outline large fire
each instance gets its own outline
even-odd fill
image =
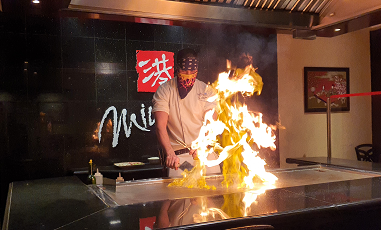
[[[274,133],[276,126],[269,126],[262,122],[262,113],[257,113],[249,112],[247,106],[238,101],[238,92],[245,96],[251,96],[256,92],[260,95],[262,88],[262,81],[260,76],[256,73],[254,68],[250,65],[244,69],[237,69],[233,77],[229,77],[230,72],[224,72],[220,74],[218,80],[207,88],[216,92],[214,96],[207,101],[217,101],[217,106],[215,111],[210,111],[205,115],[205,119],[198,138],[192,144],[192,149],[197,149],[198,158],[195,162],[195,167],[190,171],[185,170],[183,174],[183,178],[174,180],[169,186],[179,186],[191,188],[200,188],[215,189],[215,187],[207,185],[205,178],[206,166],[211,167],[219,164],[223,162],[223,173],[224,179],[222,183],[223,187],[246,188],[254,188],[256,183],[261,183],[268,186],[275,184],[277,177],[270,173],[265,171],[266,162],[257,156],[259,148],[270,148],[274,151],[276,147],[275,143],[276,137]],[[217,160],[207,160],[208,155],[216,152],[219,156]],[[217,115],[217,119],[212,118],[215,112]]]
[[[257,190],[251,190],[244,193],[237,193],[227,194],[223,196],[224,203],[222,204],[221,208],[216,208],[221,204],[213,203],[213,199],[211,199],[204,197],[195,198],[199,207],[195,214],[193,214],[193,222],[198,223],[218,220],[244,217],[252,215],[255,213],[255,209],[258,204],[257,200],[258,196],[262,196],[269,187],[265,186]],[[267,212],[270,213],[278,211],[270,207],[269,206]]]

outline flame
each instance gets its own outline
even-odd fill
[[[253,190],[245,192],[246,193],[236,193],[224,195],[224,203],[222,207],[221,208],[224,213],[229,216],[236,218],[249,216],[251,215],[252,205],[258,205],[257,199],[260,195],[264,194],[266,190],[272,188],[272,186],[263,186],[258,189]]]
[[[267,190],[276,187],[272,185],[267,185],[260,188],[260,189],[248,191],[249,192],[245,192],[245,195],[243,199],[242,198],[242,202],[244,205],[244,211],[243,216],[247,216],[250,215],[251,211],[251,207],[253,203],[256,205],[257,205],[257,197],[260,195],[265,193],[266,191]]]
[[[199,211],[199,213],[193,215],[193,219],[194,223],[198,223],[212,221],[216,220],[227,219],[232,218],[228,215],[222,210],[218,208],[213,207],[211,208],[207,208],[207,198],[203,197],[199,199],[201,200],[201,202],[200,206],[202,207]]]
[[[209,206],[219,206],[216,204],[209,198],[204,197],[196,198],[196,202],[200,207],[197,213],[193,215],[193,222],[196,223],[206,222],[227,219],[244,217],[252,215],[255,213],[255,208],[258,204],[257,198],[266,192],[267,189],[273,188],[273,186],[264,185],[257,189],[251,190],[244,193],[239,193],[227,194],[223,196],[224,203],[222,204],[221,208],[213,207]],[[272,213],[278,211],[269,209],[266,213]]]
[[[241,93],[244,96],[250,96],[257,92],[258,96],[261,92],[263,84],[260,76],[256,73],[254,68],[250,65],[243,70],[237,69],[233,78],[229,78],[231,72],[224,72],[220,74],[217,81],[208,87],[208,90],[215,90],[216,94],[207,100],[217,102],[216,110],[207,112],[198,137],[192,144],[192,149],[197,149],[198,159],[194,168],[189,173],[186,169],[183,173],[183,178],[174,180],[169,186],[181,186],[191,188],[197,187],[200,188],[215,189],[215,187],[207,185],[205,179],[205,167],[211,167],[219,164],[223,161],[223,172],[224,178],[222,185],[226,187],[232,186],[239,188],[254,188],[256,183],[262,183],[268,185],[273,185],[278,178],[274,175],[265,171],[266,162],[257,156],[259,148],[268,148],[275,150],[276,146],[275,143],[276,137],[273,131],[276,126],[269,126],[262,122],[262,113],[257,113],[249,112],[247,106],[239,102],[237,93]],[[217,160],[208,160],[207,156],[215,151],[219,156]],[[218,113],[217,120],[213,119],[213,113]]]
[[[100,122],[97,123],[97,128],[95,129],[93,133],[92,138],[97,141],[99,140],[98,135],[98,134],[100,127]],[[106,133],[111,133],[112,131],[113,125],[111,119],[109,119],[106,126]]]

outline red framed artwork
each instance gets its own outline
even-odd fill
[[[349,68],[320,67],[304,67],[304,92],[305,112],[326,112],[327,108],[327,98],[333,95],[344,94],[349,94]],[[350,107],[349,97],[342,97],[344,98],[331,99],[331,111],[349,111]]]

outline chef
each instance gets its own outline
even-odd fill
[[[191,49],[182,49],[177,54],[175,69],[175,77],[160,86],[159,87],[153,97],[153,111],[155,118],[157,138],[161,146],[166,157],[166,165],[169,169],[168,177],[181,177],[181,173],[186,169],[191,170],[194,165],[194,160],[197,156],[197,151],[190,148],[192,142],[198,137],[201,126],[202,128],[205,113],[215,107],[215,103],[207,102],[208,98],[213,95],[213,90],[204,83],[197,79],[198,69],[198,64],[197,53]],[[221,173],[219,165],[207,169],[207,174],[216,173]],[[210,156],[209,159],[216,159],[217,156]]]

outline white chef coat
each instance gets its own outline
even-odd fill
[[[177,140],[183,141],[186,145],[190,147],[192,142],[199,136],[199,132],[203,124],[204,116],[207,111],[213,109],[216,105],[216,103],[206,101],[209,97],[213,96],[214,92],[212,88],[208,86],[204,83],[196,79],[192,88],[185,98],[181,99],[178,92],[177,83],[177,77],[174,78],[160,86],[159,87],[153,97],[153,112],[162,111],[168,114],[167,132],[169,137],[170,143],[174,151],[185,148],[176,141]],[[186,161],[190,164],[194,166],[193,158],[188,153],[177,155],[180,159],[180,166]],[[176,170],[169,169],[169,177],[180,177],[183,170],[180,168]],[[219,165],[216,166],[209,168],[207,166],[207,174],[221,173]],[[217,157],[215,156],[211,156],[207,158],[216,159]]]
[[[169,115],[167,127],[170,143],[174,151],[185,148],[176,142],[176,140],[182,141],[190,147],[192,142],[198,137],[201,126],[202,128],[205,112],[215,107],[216,103],[207,102],[206,100],[213,95],[213,90],[204,83],[196,79],[194,85],[188,95],[183,99],[180,98],[177,87],[177,77],[174,78],[160,86],[159,87],[154,95],[152,102],[153,102],[153,112],[161,111],[165,112]]]

